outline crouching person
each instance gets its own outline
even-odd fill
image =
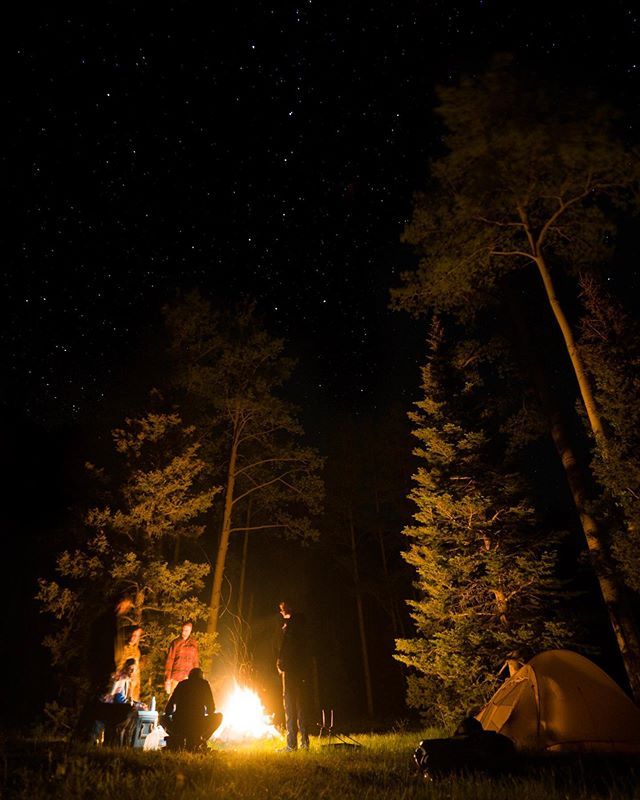
[[[215,712],[215,705],[209,683],[204,677],[201,669],[197,666],[190,671],[187,679],[178,683],[168,701],[165,711],[165,726],[168,730],[167,749],[186,749],[191,751],[206,750],[206,743],[222,722],[222,714]]]

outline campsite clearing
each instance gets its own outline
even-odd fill
[[[86,749],[67,752],[64,742],[26,741],[3,742],[0,764],[0,796],[26,800],[50,798],[105,800],[161,800],[165,799],[202,800],[223,796],[227,800],[263,800],[267,798],[303,800],[319,798],[349,800],[383,800],[403,798],[443,798],[489,800],[533,800],[625,798],[635,797],[640,786],[640,763],[593,760],[577,761],[558,760],[552,765],[531,764],[526,771],[491,779],[480,775],[450,778],[429,785],[415,775],[411,757],[420,739],[436,735],[436,731],[422,732],[357,737],[363,745],[361,749],[319,747],[315,739],[310,752],[276,753],[274,743],[247,745],[223,750],[219,745],[203,756],[151,752]]]

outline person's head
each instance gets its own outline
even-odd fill
[[[187,620],[183,622],[181,632],[181,636],[183,640],[187,640],[190,636],[193,628],[193,624],[191,620]]]
[[[135,673],[136,665],[136,659],[132,658],[128,658],[124,663],[121,672],[123,676],[131,677]]]
[[[142,628],[138,626],[134,626],[131,630],[127,642],[131,646],[137,646],[140,642],[141,637],[143,632]]]
[[[279,604],[279,611],[284,619],[289,619],[293,613],[293,610],[290,604],[287,600],[282,600]]]
[[[189,680],[203,679],[203,673],[201,668],[195,667],[190,670],[188,677]]]
[[[122,616],[126,614],[130,611],[134,604],[132,599],[129,595],[125,594],[119,596],[116,601],[115,605],[115,609],[117,616]]]

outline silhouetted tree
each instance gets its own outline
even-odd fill
[[[222,605],[222,588],[230,537],[241,532],[275,531],[301,540],[317,536],[311,518],[320,511],[323,491],[320,477],[321,461],[314,450],[301,444],[303,430],[296,418],[296,410],[276,394],[290,376],[293,364],[284,354],[283,341],[270,336],[258,322],[253,304],[218,313],[198,293],[191,293],[181,302],[164,310],[171,339],[171,352],[176,368],[176,382],[201,431],[205,431],[204,447],[216,481],[223,486],[223,510],[214,562],[214,573],[210,604],[209,631],[216,632]],[[252,514],[247,515],[247,506],[250,501]]]

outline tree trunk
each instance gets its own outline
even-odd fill
[[[559,326],[574,370],[583,402],[596,443],[606,456],[606,438],[589,379],[585,371],[584,366],[569,323],[557,297],[549,269],[542,254],[538,253],[535,257],[535,261],[542,279],[548,300]]]
[[[351,542],[352,561],[354,581],[356,596],[356,604],[360,637],[365,687],[368,717],[373,718],[374,711],[370,668],[362,599],[360,588],[359,569],[358,564],[354,524],[351,509],[349,509],[349,523]]]
[[[397,607],[396,599],[392,590],[391,582],[384,539],[383,524],[381,513],[378,488],[377,471],[374,467],[374,501],[376,516],[376,536],[378,540],[384,577],[384,583],[387,606],[393,633],[394,640],[405,634],[401,629],[401,623],[400,614]]]
[[[218,621],[220,612],[222,585],[229,543],[232,516],[238,443],[237,442],[237,432],[234,431],[229,461],[224,510],[219,543],[215,561],[214,576],[210,604],[210,613],[208,625],[208,632],[213,634],[217,632]]]
[[[244,593],[248,553],[249,531],[245,530],[244,532],[240,575],[238,595],[237,615],[242,620],[242,616],[244,603]],[[246,523],[246,527],[249,528],[251,523],[251,500],[250,498],[247,506]]]
[[[596,521],[587,510],[587,496],[582,475],[575,456],[567,438],[559,413],[555,413],[551,420],[551,435],[565,472],[573,500],[580,519],[593,569],[599,583],[601,592],[624,664],[634,698],[640,702],[640,642],[634,620],[624,594],[624,589],[619,581],[603,536]]]
[[[634,698],[640,703],[640,642],[634,618],[625,596],[624,589],[618,579],[603,535],[596,520],[588,511],[588,495],[583,474],[568,437],[561,412],[549,388],[543,368],[531,342],[520,305],[512,296],[510,305],[511,315],[521,346],[525,353],[530,375],[549,424],[549,432],[564,471],[572,498],[584,535],[591,564],[598,582]]]

